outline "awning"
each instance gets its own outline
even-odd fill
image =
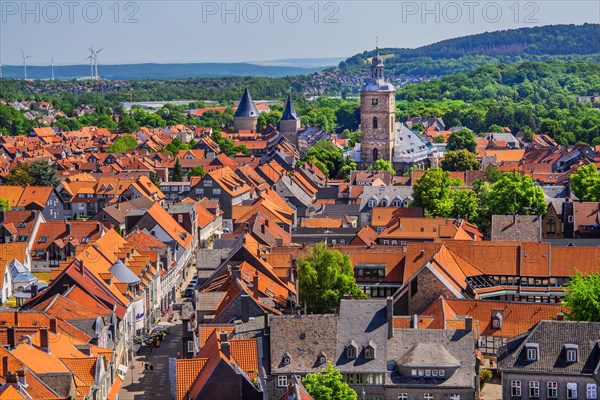
[[[117,371],[121,373],[125,376],[127,374],[128,368],[128,367],[122,364],[121,364],[117,367]]]

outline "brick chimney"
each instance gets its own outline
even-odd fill
[[[27,387],[26,377],[25,370],[23,369],[21,369],[16,372],[16,373],[18,381],[22,386]]]
[[[242,294],[241,297],[241,319],[243,323],[248,322],[249,320],[249,316],[250,298],[251,297],[246,294]]]
[[[9,357],[7,356],[3,356],[2,361],[2,377],[7,377],[7,376],[9,372]]]
[[[469,332],[473,330],[473,319],[470,317],[466,317],[465,320],[465,329],[468,333]]]
[[[49,328],[52,333],[56,334],[58,333],[57,328],[57,319],[55,318],[51,318],[49,322],[50,327]]]
[[[49,332],[48,328],[44,327],[40,329],[40,346],[41,350],[46,351],[44,352],[50,353],[49,344]]]
[[[8,327],[7,332],[7,338],[8,346],[9,344],[11,350],[15,348],[16,346],[15,330],[14,327],[10,326],[12,327]]]
[[[18,382],[18,378],[16,373],[8,373],[6,377],[6,384],[12,384],[16,385]]]
[[[255,299],[259,299],[259,281],[258,270],[253,277],[253,295]]]

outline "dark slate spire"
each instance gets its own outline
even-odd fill
[[[291,95],[289,95],[287,100],[285,109],[282,116],[281,120],[292,120],[294,121],[299,119],[295,111],[294,105],[291,98]]]
[[[258,117],[259,113],[247,88],[246,88],[236,111],[233,117]]]

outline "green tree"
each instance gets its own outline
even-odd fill
[[[477,194],[472,190],[452,190],[451,193],[453,207],[450,216],[456,218],[464,218],[471,222],[476,222],[478,218],[479,200]]]
[[[429,168],[421,177],[417,179],[416,183],[413,187],[413,206],[423,208],[426,216],[430,217],[437,216],[449,216],[453,209],[453,201],[450,188],[451,182],[449,173],[439,168]]]
[[[336,177],[339,179],[349,179],[350,175],[352,171],[356,171],[357,167],[357,165],[355,161],[351,157],[347,157],[343,166],[339,171]]]
[[[368,167],[369,172],[370,171],[386,171],[395,174],[395,171],[392,166],[390,161],[382,159],[377,159],[375,163]]]
[[[592,321],[596,322],[600,321],[600,273],[595,273],[585,276],[581,272],[577,271],[575,275],[571,277],[566,290],[564,301],[569,310],[568,315],[569,319],[579,321]],[[576,266],[576,260],[574,262]]]
[[[335,310],[339,310],[341,300],[344,295],[349,295],[355,299],[363,299],[367,297],[356,284],[353,268],[348,255],[334,249],[328,249],[326,243],[317,243],[312,248],[308,249],[306,255],[299,258],[296,262],[299,284],[300,301],[310,313],[329,313]]]
[[[267,113],[261,113],[258,118],[257,125],[257,130],[261,131],[269,125],[275,126],[276,127],[280,120],[282,116],[282,112],[278,110],[273,110]]]
[[[138,144],[136,138],[132,135],[120,135],[115,141],[108,146],[107,151],[110,153],[123,153],[127,151],[134,150],[136,149]]]
[[[504,128],[496,124],[493,124],[488,127],[488,132],[504,132]]]
[[[495,215],[506,215],[516,213],[522,215],[544,215],[546,212],[546,204],[543,191],[539,186],[535,186],[533,182],[529,176],[525,176],[515,172],[506,172],[490,187],[488,198],[489,208]]]
[[[119,123],[118,128],[119,126],[119,131],[123,133],[133,133],[138,131],[140,127],[139,123],[136,120],[136,119],[131,116],[123,116]]]
[[[154,185],[158,187],[160,184],[160,180],[157,174],[156,173],[152,173],[150,176],[150,179]]]
[[[453,150],[445,152],[444,157],[441,163],[441,168],[445,171],[457,171],[478,170],[480,167],[480,165],[476,158],[475,154],[464,149],[458,150]]]
[[[202,166],[196,166],[198,167],[193,167],[188,174],[188,179],[192,177],[193,176],[204,176],[206,173]]]
[[[320,170],[331,178],[335,178],[344,164],[344,160],[340,149],[338,148],[330,141],[322,140],[314,146],[310,148],[306,155],[299,163],[301,166],[305,161],[313,162],[317,160],[323,164],[327,171]]]
[[[58,184],[58,180],[56,172],[56,168],[52,164],[45,160],[37,160],[28,164],[28,170],[33,182],[32,184],[38,186],[55,186]]]
[[[0,210],[4,211],[8,211],[11,209],[9,201],[6,199],[0,198]]]
[[[476,144],[473,132],[467,129],[463,129],[458,131],[453,132],[449,137],[447,143],[447,150],[456,150],[465,149],[470,152],[474,153],[476,149]]]
[[[179,182],[183,181],[183,173],[181,165],[179,159],[176,159],[176,161],[173,169],[173,173],[172,177],[173,181]]]
[[[341,373],[333,367],[332,363],[328,362],[326,366],[322,372],[312,373],[307,374],[302,380],[302,382],[308,393],[316,400],[357,400],[357,393],[345,382]]]
[[[446,139],[445,138],[443,135],[438,135],[433,137],[433,142],[436,143],[444,143]]]
[[[33,179],[29,172],[29,167],[27,163],[22,163],[15,166],[11,169],[7,178],[7,184],[13,186],[26,186],[33,185]]]
[[[570,176],[571,187],[576,196],[581,200],[594,202],[600,200],[600,174],[594,164],[588,164],[578,168],[578,170]]]

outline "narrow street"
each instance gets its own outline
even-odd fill
[[[180,311],[174,309],[172,323],[175,325],[170,328],[170,333],[166,335],[159,348],[151,348],[143,346],[135,357],[132,369],[130,366],[119,393],[119,400],[172,400],[170,389],[169,368],[169,358],[174,358],[181,351],[182,335],[182,326],[180,318]],[[194,269],[189,267],[187,277],[182,286],[184,289],[192,278]],[[177,293],[176,303],[180,304],[183,300],[180,295],[180,289]],[[146,364],[153,364],[153,370],[144,368]]]

